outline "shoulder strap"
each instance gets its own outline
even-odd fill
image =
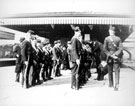
[[[111,40],[115,48],[116,47],[117,49],[117,46],[114,41],[112,37],[110,36],[109,35],[110,42]]]

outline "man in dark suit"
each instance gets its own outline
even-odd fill
[[[92,54],[95,59],[96,67],[97,72],[97,76],[96,80],[100,80],[101,72],[100,68],[99,67],[99,66],[101,62],[100,56],[101,52],[101,43],[95,39],[94,39],[92,47]]]
[[[119,87],[120,71],[120,62],[122,61],[120,61],[122,57],[121,58],[122,54],[121,56],[123,48],[123,47],[121,39],[117,36],[115,34],[116,27],[114,26],[110,26],[109,31],[110,36],[106,37],[104,41],[104,49],[107,56],[108,67],[109,87],[113,87],[113,70],[115,73],[115,81],[114,90],[117,91]]]
[[[72,74],[71,77],[71,88],[74,89],[74,88],[78,90],[79,88],[79,81],[78,80],[79,76],[78,72],[79,74],[80,62],[80,58],[81,54],[82,46],[81,42],[82,38],[81,32],[78,26],[77,25],[75,32],[75,33],[71,40],[71,60],[72,64],[71,69]]]
[[[32,65],[33,67],[33,48],[31,43],[30,42],[31,35],[35,34],[33,33],[35,32],[28,32],[28,34],[25,40],[25,38],[20,38],[21,45],[21,49],[22,61],[21,59],[23,68],[22,75],[22,87],[27,88],[29,88],[31,86],[32,82],[28,80],[30,79],[29,78],[30,70],[33,70]]]
[[[52,61],[53,59],[53,70],[54,76],[60,76],[60,64],[61,66],[60,61],[60,52],[59,45],[57,41],[54,41],[54,46],[52,50],[53,56]]]

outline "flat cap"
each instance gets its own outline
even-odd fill
[[[54,40],[54,44],[57,44],[59,42],[55,41]]]
[[[57,40],[57,43],[61,43],[61,41],[59,40]]]
[[[35,32],[33,30],[29,30],[26,32],[34,35],[35,35]]]

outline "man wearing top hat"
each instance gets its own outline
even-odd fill
[[[119,86],[120,72],[120,66],[121,62],[120,64],[121,61],[120,61],[122,57],[122,53],[123,47],[122,42],[120,38],[121,37],[119,37],[115,35],[116,27],[114,26],[110,26],[109,29],[109,36],[105,38],[104,43],[104,49],[107,56],[108,70],[109,83],[109,87],[113,87],[114,85],[114,90],[117,91],[118,91]],[[114,81],[116,82],[113,82],[113,71],[115,72],[115,76]]]

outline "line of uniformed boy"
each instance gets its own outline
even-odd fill
[[[22,87],[27,88],[28,88],[35,85],[40,84],[44,81],[48,80],[53,79],[52,76],[52,68],[53,70],[54,76],[61,76],[60,67],[61,66],[62,52],[60,48],[61,43],[60,40],[56,41],[54,47],[52,48],[50,43],[49,40],[47,40],[43,42],[41,42],[41,40],[37,38],[34,32],[35,31],[29,30],[25,39],[24,37],[20,38],[21,48],[21,64],[22,80]],[[53,50],[56,49],[55,51]],[[18,82],[18,77],[17,80]]]

